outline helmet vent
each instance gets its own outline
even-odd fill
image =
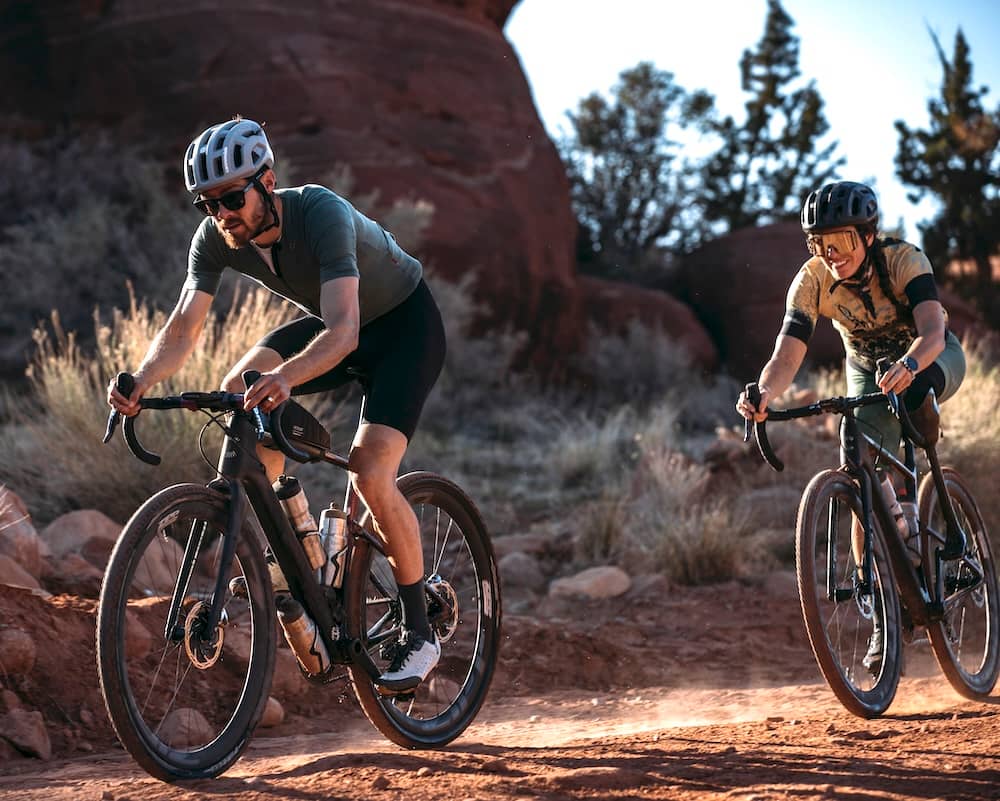
[[[235,144],[233,152],[233,159],[234,165],[237,169],[241,167],[244,161],[243,156],[243,148],[242,144]]]

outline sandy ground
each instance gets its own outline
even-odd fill
[[[46,682],[21,681],[14,689],[53,721],[54,756],[49,762],[17,757],[0,765],[0,799],[126,801],[203,798],[282,801],[321,799],[738,799],[748,801],[779,799],[1000,799],[1000,704],[966,702],[950,689],[920,642],[908,651],[908,673],[888,714],[869,722],[845,713],[820,679],[798,619],[793,586],[780,574],[763,586],[729,585],[681,590],[651,583],[620,602],[585,611],[541,606],[535,616],[509,616],[501,667],[485,709],[465,734],[443,751],[404,751],[386,741],[360,716],[353,701],[334,688],[297,706],[280,728],[259,732],[243,758],[221,778],[169,786],[149,777],[113,742],[90,671],[66,672],[67,651],[84,664],[92,632],[92,603],[67,597],[45,602],[20,591],[0,591],[0,623],[31,619],[39,629],[57,633],[64,650],[50,648],[39,656]],[[84,707],[99,720],[87,729],[76,721]]]

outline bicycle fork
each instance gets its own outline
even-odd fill
[[[239,484],[231,479],[223,479],[229,496],[226,525],[213,595],[203,626],[203,632],[207,634],[216,630],[223,615],[233,558],[235,554],[238,534],[244,524],[246,512],[246,496]],[[184,638],[184,628],[179,623],[180,610],[187,593],[189,582],[202,547],[208,523],[191,525],[165,624],[164,637],[176,641]]]

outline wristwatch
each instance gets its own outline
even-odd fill
[[[910,372],[911,376],[915,376],[919,370],[919,365],[916,359],[910,355],[906,355],[899,360],[899,363]]]

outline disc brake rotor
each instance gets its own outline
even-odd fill
[[[429,604],[428,615],[436,635],[440,642],[446,642],[452,637],[458,626],[459,620],[459,607],[457,594],[448,582],[438,575],[434,575],[427,579],[428,586],[438,597],[431,600]]]
[[[193,666],[200,670],[206,670],[215,665],[221,655],[224,639],[224,633],[225,613],[215,630],[215,637],[213,641],[209,641],[204,630],[205,619],[209,611],[209,607],[205,602],[199,601],[193,605],[185,620],[184,629],[184,643],[185,651]]]

